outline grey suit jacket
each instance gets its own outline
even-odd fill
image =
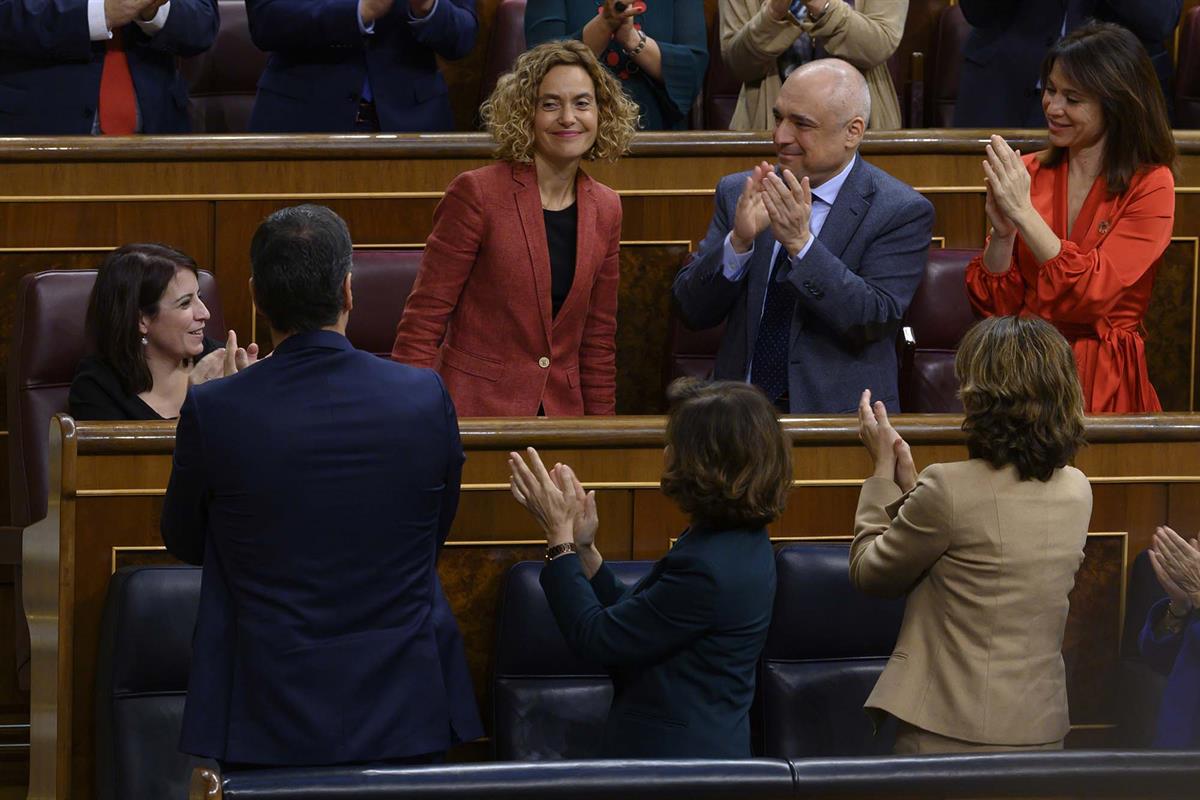
[[[815,242],[795,268],[781,270],[777,279],[793,283],[798,296],[791,326],[788,375],[791,413],[838,413],[855,411],[861,391],[867,388],[893,412],[899,410],[895,333],[924,273],[934,217],[932,205],[910,187],[857,157]],[[716,188],[715,213],[695,258],[676,275],[673,292],[686,325],[699,330],[727,322],[713,374],[716,379],[745,380],[752,357],[775,243],[769,226],[755,241],[746,274],[736,283],[723,276],[724,239],[732,227],[734,210],[748,172],[723,177]]]

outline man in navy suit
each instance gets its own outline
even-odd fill
[[[342,220],[323,206],[301,206],[277,211],[260,226],[251,243],[252,285],[256,306],[269,320],[276,348],[269,357],[225,379],[191,389],[180,413],[172,473],[162,514],[162,538],[174,556],[205,566],[180,749],[234,766],[435,761],[454,743],[483,735],[460,637],[437,577],[436,558],[456,512],[463,456],[453,404],[436,372],[403,366],[354,349],[344,334],[351,307],[351,240]]]
[[[187,85],[177,69],[177,57],[195,55],[211,47],[219,25],[217,0],[0,0],[0,136],[111,133],[174,133],[190,131]],[[107,108],[102,108],[102,94],[128,110],[124,115],[106,116]]]
[[[438,70],[436,56],[452,61],[463,57],[473,48],[478,28],[474,0],[246,0],[251,36],[257,47],[272,54],[260,81],[250,124],[251,130],[261,132],[441,131],[455,129],[446,84]]]
[[[857,153],[870,111],[870,98],[862,73],[843,60],[821,59],[801,66],[788,76],[776,101],[774,139],[780,168],[764,163],[750,171],[723,177],[717,186],[715,215],[694,259],[677,274],[673,292],[685,322],[694,329],[726,324],[713,373],[716,379],[747,381],[759,386],[783,411],[798,414],[853,412],[865,388],[894,411],[898,410],[898,366],[894,341],[900,322],[923,276],[934,216],[931,204],[911,188],[861,159]]]
[[[1171,37],[1179,21],[1183,0],[962,0],[959,4],[971,30],[964,47],[954,121],[955,127],[994,129],[998,127],[1046,128],[1039,77],[1041,66],[1049,47],[1091,18],[1116,23],[1128,28],[1142,41],[1156,69],[1169,109],[1173,109],[1172,58],[1164,43]]]

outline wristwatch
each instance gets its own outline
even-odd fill
[[[547,547],[545,554],[545,562],[548,563],[559,557],[568,553],[578,553],[577,545],[573,542],[564,542],[559,544]]]

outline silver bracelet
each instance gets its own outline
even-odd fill
[[[639,28],[637,31],[639,38],[639,43],[634,49],[630,50],[622,48],[628,57],[632,58],[639,54],[645,47],[648,40],[646,35]]]

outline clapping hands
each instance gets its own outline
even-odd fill
[[[572,541],[580,548],[593,546],[598,526],[598,518],[595,501],[595,492],[585,492],[570,467],[557,463],[548,471],[536,450],[531,447],[526,450],[528,462],[517,452],[510,452],[508,462],[510,470],[510,490],[519,503],[531,513],[538,522],[551,546]]]
[[[1030,176],[1018,150],[1013,150],[1002,137],[993,134],[986,148],[987,157],[982,163],[987,191],[985,207],[990,222],[996,234],[1003,236],[1012,236],[1017,228],[1012,220],[1031,210],[1030,191]]]
[[[746,179],[736,207],[730,242],[735,252],[744,252],[751,247],[755,238],[770,226],[776,240],[794,257],[802,250],[809,238],[812,201],[808,178],[797,179],[791,171],[786,169],[778,175],[772,166],[764,161],[755,167]]]
[[[885,405],[878,401],[871,403],[871,392],[868,388],[861,395],[859,407],[859,436],[875,463],[874,476],[892,479],[903,492],[910,491],[916,484],[917,474],[910,447],[890,423]]]
[[[1168,526],[1161,526],[1156,529],[1149,555],[1150,562],[1160,584],[1174,604],[1188,609],[1200,607],[1200,537],[1187,541]]]

